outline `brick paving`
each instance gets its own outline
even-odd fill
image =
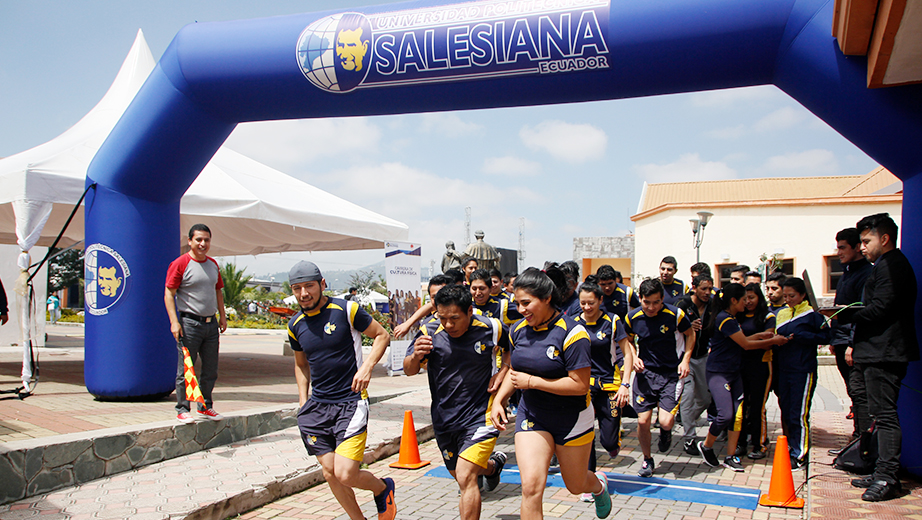
[[[326,485],[320,481],[315,461],[307,455],[294,428],[270,434],[1,506],[0,520],[31,518],[69,519],[94,518],[264,518],[346,519]],[[615,494],[612,518],[687,520],[726,518],[769,520],[804,518],[922,518],[922,486],[904,480],[905,496],[879,505],[860,501],[860,491],[849,485],[850,476],[833,468],[826,450],[844,443],[850,432],[844,386],[834,366],[821,366],[813,417],[814,438],[809,472],[794,473],[795,486],[808,505],[803,511],[760,507],[750,510]],[[82,352],[74,345],[43,349],[42,382],[36,395],[23,400],[0,401],[0,446],[21,439],[50,438],[65,433],[160,421],[172,417],[172,399],[151,403],[96,402],[82,387]],[[372,394],[411,392],[373,405],[368,444],[376,448],[370,469],[380,476],[392,476],[397,482],[398,518],[428,519],[457,518],[458,494],[454,480],[424,476],[431,466],[415,471],[388,468],[401,432],[403,410],[413,410],[417,429],[421,431],[421,455],[439,465],[441,459],[434,441],[427,441],[428,399],[424,376],[388,378],[379,366],[371,386]],[[294,403],[292,359],[281,355],[281,337],[239,335],[222,338],[221,372],[215,399],[227,412]],[[757,462],[744,460],[744,473],[709,467],[682,452],[678,435],[668,454],[654,454],[657,464],[656,477],[769,490],[772,456]],[[594,506],[580,502],[563,488],[549,487],[544,496],[544,511],[547,518],[594,519]],[[509,520],[519,517],[520,486],[505,482],[484,497],[482,517]],[[599,450],[599,467],[608,472],[635,475],[641,461],[633,420],[627,419],[623,453],[613,460]],[[0,350],[0,385],[8,386],[18,379],[17,353]],[[774,439],[779,433],[776,400],[770,398],[769,417]],[[375,517],[370,493],[357,492],[367,517]],[[515,464],[510,432],[500,438],[500,447],[510,453],[510,464]]]

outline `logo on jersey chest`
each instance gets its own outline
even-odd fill
[[[552,345],[547,347],[546,354],[549,359],[553,360],[558,358],[560,353],[558,348]]]
[[[596,333],[596,337],[600,340],[604,340],[607,336],[607,335],[603,330],[602,332],[601,330]]]
[[[481,354],[485,352],[487,349],[487,345],[480,341],[477,341],[474,346],[474,350],[477,354]]]
[[[664,325],[661,326],[659,330],[660,330],[661,334],[666,334],[670,331],[669,326],[664,324]]]
[[[336,325],[330,322],[327,322],[324,326],[324,332],[328,335],[332,334],[336,329]]]

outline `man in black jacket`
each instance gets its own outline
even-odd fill
[[[856,228],[846,228],[836,234],[837,254],[843,273],[835,286],[835,306],[845,306],[862,301],[865,281],[873,268],[861,252],[860,243],[860,234]],[[836,321],[832,323],[832,338],[830,347],[835,356],[837,367],[846,385],[848,394],[852,402],[851,413],[854,423],[853,437],[856,437],[861,431],[861,424],[866,428],[869,421],[868,416],[860,417],[855,407],[856,400],[867,404],[867,395],[855,395],[860,388],[850,382],[853,362],[853,340],[854,324],[847,324]],[[831,454],[836,455],[842,451],[838,449],[830,450]],[[866,411],[865,405],[862,411]]]
[[[711,312],[713,280],[709,274],[699,274],[692,280],[692,291],[677,301],[676,306],[684,311],[696,333],[696,341],[690,362],[688,377],[684,380],[680,405],[681,422],[684,429],[684,448],[687,453],[697,456],[697,420],[711,403],[711,395],[707,386],[706,368],[710,338],[713,334],[713,325],[711,321]]]
[[[855,487],[867,488],[861,498],[866,501],[882,501],[897,497],[901,489],[898,473],[902,439],[897,407],[900,387],[909,363],[920,359],[914,319],[914,312],[917,293],[917,282],[910,262],[896,246],[898,227],[886,212],[862,218],[856,225],[861,237],[861,251],[874,265],[864,287],[864,307],[854,312],[844,312],[839,315],[841,323],[855,323],[853,355],[855,374],[851,381],[864,386],[867,403],[856,403],[856,407],[865,407],[878,428],[878,458],[873,475],[851,481]]]

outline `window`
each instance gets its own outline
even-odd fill
[[[824,257],[825,275],[825,293],[835,294],[837,285],[843,274],[843,269],[837,255],[829,255]]]
[[[783,273],[787,276],[795,276],[794,271],[795,267],[794,266],[794,258],[786,258],[782,260],[782,264],[781,268],[773,271],[774,273],[779,271]]]
[[[715,282],[717,287],[722,287],[730,283],[730,274],[732,269],[738,265],[737,263],[729,263],[725,264],[716,264],[714,272],[717,274]]]

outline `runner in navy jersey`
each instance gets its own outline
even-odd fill
[[[515,451],[522,484],[521,520],[543,519],[542,503],[551,457],[557,455],[563,481],[572,494],[593,493],[597,516],[602,519],[611,513],[611,502],[605,474],[588,472],[589,453],[594,436],[592,409],[589,405],[590,343],[586,329],[558,311],[567,282],[566,277],[558,268],[550,267],[546,273],[531,267],[515,279],[515,299],[524,318],[510,328],[511,366],[493,403],[491,419],[497,428],[505,431],[508,420],[505,407],[506,401],[516,388],[524,391],[516,417]]]
[[[441,290],[433,297],[439,317],[424,326],[407,350],[403,365],[406,375],[416,375],[425,364],[432,398],[431,412],[435,436],[447,468],[458,483],[461,490],[460,511],[462,520],[475,520],[480,517],[481,505],[478,477],[485,477],[487,491],[492,491],[499,484],[500,474],[506,461],[506,455],[501,452],[493,452],[499,432],[488,418],[494,396],[489,392],[492,375],[496,368],[494,357],[502,352],[507,340],[507,333],[498,319],[474,316],[470,293],[462,287],[452,285]],[[507,358],[500,372],[501,377],[508,368]]]
[[[677,260],[672,256],[667,256],[662,259],[659,268],[660,278],[663,288],[663,303],[672,305],[687,292],[687,288],[682,280],[675,278],[677,270]]]
[[[590,360],[591,364],[590,391],[592,404],[599,427],[600,443],[613,459],[620,451],[621,409],[630,399],[630,381],[633,363],[633,349],[624,330],[624,325],[616,314],[602,312],[601,307],[603,291],[595,282],[595,276],[589,276],[580,288],[579,295],[580,303],[583,313],[576,319],[588,332],[591,344]],[[590,471],[596,471],[596,459],[594,446],[590,451]],[[624,372],[619,366],[623,357]],[[590,497],[585,495],[581,498],[588,501]]]
[[[735,453],[742,421],[742,408],[743,382],[741,370],[742,360],[744,350],[766,349],[787,342],[786,338],[770,333],[757,334],[758,339],[746,337],[739,326],[735,316],[744,311],[746,289],[740,284],[732,283],[723,288],[721,295],[716,301],[719,310],[714,317],[713,334],[710,341],[710,351],[707,364],[707,374],[708,384],[713,400],[710,414],[713,418],[706,439],[698,442],[698,449],[706,464],[713,467],[721,465],[735,471],[742,471],[743,467],[739,458]],[[718,435],[728,429],[727,455],[721,463],[712,449]]]
[[[479,269],[470,274],[470,290],[475,310],[475,312],[484,316],[500,319],[503,324],[508,326],[521,319],[522,315],[515,308],[514,304],[507,299],[495,297],[491,295],[492,283],[490,272],[484,269]]]
[[[772,350],[747,350],[743,353],[742,368],[744,387],[744,398],[743,424],[736,454],[741,457],[746,451],[747,441],[753,450],[747,454],[749,458],[755,460],[765,458],[769,444],[765,404],[769,395],[772,373]],[[744,300],[744,311],[737,318],[740,328],[747,337],[756,338],[759,333],[768,332],[773,333],[775,329],[775,315],[769,310],[759,284],[753,283],[747,285]]]
[[[638,415],[638,438],[643,455],[642,467],[638,472],[639,476],[647,478],[652,477],[655,465],[651,452],[651,429],[653,412],[657,410],[660,427],[659,450],[663,454],[671,448],[671,434],[682,391],[682,380],[688,376],[690,360],[696,335],[683,310],[663,303],[663,287],[659,279],[643,280],[640,287],[641,308],[630,313],[625,321],[627,332],[632,339],[636,338],[637,354],[634,360],[635,382],[632,406]]]

